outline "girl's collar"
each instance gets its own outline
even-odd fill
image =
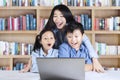
[[[47,56],[48,56],[52,55],[53,51],[53,49],[52,47],[49,51],[48,49],[48,53],[46,55],[42,48],[40,48],[40,55]]]

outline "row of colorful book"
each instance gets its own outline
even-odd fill
[[[8,66],[0,66],[0,70],[10,70],[10,67]]]
[[[0,0],[0,7],[3,6],[1,7],[6,6],[10,6],[10,0]]]
[[[67,0],[67,2],[66,4],[66,0],[12,0],[12,6],[52,6],[60,4],[65,4],[69,6],[120,6],[120,0]],[[10,0],[0,0],[0,6],[9,6],[10,4]]]
[[[95,22],[94,26],[94,30],[107,30],[111,31],[115,30],[116,31],[120,31],[120,17],[118,16],[114,17],[104,18],[95,18],[94,21]]]
[[[102,43],[96,42],[96,51],[98,54],[99,55],[120,55],[120,45],[107,45],[106,43]]]
[[[33,48],[33,44],[25,43],[14,42],[0,41],[0,55],[31,55],[32,50]]]
[[[65,4],[65,0],[12,0],[12,6],[52,6],[60,4]]]
[[[12,31],[13,30],[36,30],[37,25],[35,24],[37,24],[36,19],[34,16],[35,15],[29,14],[25,14],[27,15],[21,15],[17,17],[13,17],[11,16],[7,18],[0,18],[0,31],[8,30]]]
[[[82,24],[84,28],[84,30],[91,30],[92,28],[92,21],[91,17],[87,14],[79,14],[81,15],[76,15],[74,16],[75,20],[81,23],[82,23]]]
[[[29,6],[29,0],[12,0],[12,6]],[[34,1],[37,1],[37,0],[34,0]],[[31,1],[31,0],[30,0]],[[33,1],[33,0],[32,0]]]
[[[38,28],[39,31],[43,29],[48,21],[48,18],[44,18],[40,17],[40,18],[39,22],[40,20]]]
[[[67,5],[70,6],[98,6],[96,7],[101,6],[120,6],[120,0],[67,0]]]
[[[13,65],[13,69],[14,71],[17,70],[21,70],[25,68],[26,66],[27,68],[27,64],[20,62],[18,62]]]

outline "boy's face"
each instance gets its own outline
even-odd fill
[[[42,45],[44,49],[44,50],[48,50],[52,48],[55,42],[55,39],[53,33],[50,31],[45,32],[42,36],[42,38],[40,42]]]
[[[73,33],[68,32],[66,37],[67,37],[68,42],[70,46],[76,50],[79,50],[80,48],[81,43],[82,41],[82,37],[83,37],[80,31],[81,30],[77,30],[77,29],[73,31]]]

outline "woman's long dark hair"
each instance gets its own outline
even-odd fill
[[[50,16],[46,25],[45,28],[55,29],[56,27],[55,22],[54,24],[53,18],[55,10],[58,10],[62,13],[66,20],[66,24],[74,20],[74,18],[70,10],[66,5],[60,4],[61,5],[56,5],[52,10]]]
[[[34,45],[33,50],[35,53],[37,49],[38,51],[42,46],[42,44],[40,42],[42,38],[42,36],[45,32],[50,31],[53,33],[55,39],[56,39],[55,36],[55,35],[51,29],[44,29],[36,36]],[[54,46],[53,47],[54,49]]]

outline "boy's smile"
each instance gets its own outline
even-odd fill
[[[74,46],[78,44],[79,43],[72,43],[70,44]]]

